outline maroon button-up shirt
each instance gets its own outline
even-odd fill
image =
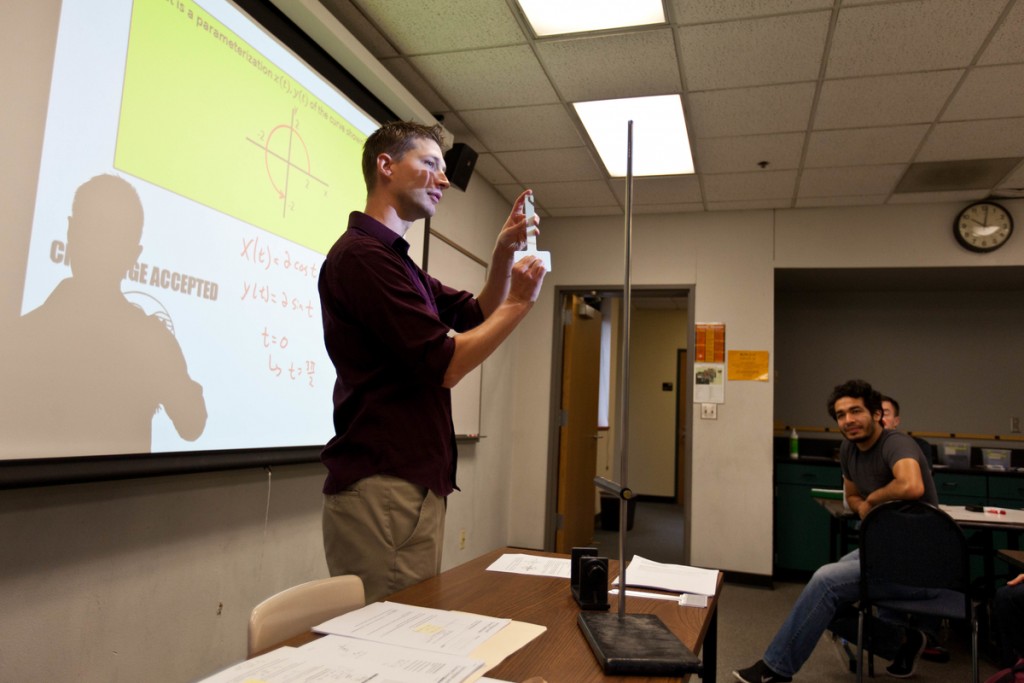
[[[445,496],[455,488],[455,447],[450,391],[441,385],[456,344],[447,331],[472,329],[484,319],[474,295],[447,287],[421,270],[408,256],[409,243],[382,224],[359,211],[351,213],[348,228],[329,251],[318,280],[326,349],[336,369],[333,418],[335,433],[320,455],[328,471],[323,493],[333,494],[374,473],[396,476]]]

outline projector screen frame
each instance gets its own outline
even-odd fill
[[[0,458],[0,490],[220,471],[313,463],[318,462],[322,444],[297,445],[281,447],[208,450],[200,451],[97,455],[43,458]],[[295,53],[314,71],[341,91],[369,116],[381,123],[400,119],[397,115],[283,13],[268,0],[229,0],[256,23]]]

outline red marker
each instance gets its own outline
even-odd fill
[[[1006,510],[1001,508],[991,507],[985,507],[984,510],[986,513],[995,514],[1006,515]]]

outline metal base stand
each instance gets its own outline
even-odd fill
[[[605,673],[611,675],[624,675],[680,677],[694,672],[703,678],[703,666],[699,658],[673,634],[655,614],[623,614],[592,612],[581,612],[578,616],[578,623]]]

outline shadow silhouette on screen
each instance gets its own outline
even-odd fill
[[[14,327],[12,351],[5,359],[17,398],[6,412],[2,451],[10,457],[40,457],[152,452],[152,418],[162,407],[181,437],[192,442],[204,432],[207,416],[202,386],[189,377],[186,361],[165,311],[150,315],[121,292],[121,282],[142,252],[143,207],[133,186],[117,176],[99,175],[77,189],[68,221],[67,254],[72,276],[61,281],[42,305],[18,319]]]

